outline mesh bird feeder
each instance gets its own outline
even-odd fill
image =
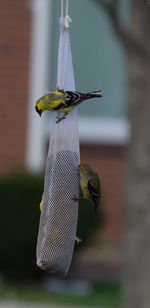
[[[77,111],[75,110],[68,114],[66,119],[57,124],[56,121],[57,114],[54,113],[51,125],[49,146],[46,164],[43,201],[43,208],[41,213],[38,236],[37,243],[37,265],[42,269],[47,271],[52,274],[63,276],[67,275],[71,262],[75,244],[78,213],[78,203],[73,200],[74,195],[79,196],[79,179],[78,166],[80,162],[79,143],[79,138],[77,122]],[[61,89],[75,91],[75,86],[72,59],[69,35],[69,26],[70,18],[68,14],[68,1],[66,1],[66,10],[65,17],[63,17],[63,1],[61,0],[60,36],[59,40],[58,59],[57,88]]]

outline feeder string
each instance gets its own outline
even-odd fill
[[[66,0],[66,11],[65,16],[68,16],[69,6],[69,0]]]
[[[69,15],[68,16],[69,6],[69,0],[66,0],[66,10],[65,14],[64,23],[66,29],[69,28],[69,23],[72,21]]]
[[[61,17],[63,18],[64,5],[64,1],[62,0],[61,1]]]

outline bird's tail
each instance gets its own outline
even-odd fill
[[[102,92],[100,91],[93,91],[95,92],[91,92],[84,94],[83,93],[84,99],[89,99],[98,97],[102,97]]]

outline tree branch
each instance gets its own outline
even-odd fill
[[[124,29],[121,24],[120,21],[118,13],[119,4],[119,0],[113,0],[109,1],[105,0],[94,0],[97,5],[102,7],[106,12],[110,18],[110,19],[112,23],[113,29],[116,34],[127,50],[132,51],[137,54],[141,55],[149,59],[150,57],[150,51],[146,44],[144,45],[142,45],[140,40],[139,38],[132,35],[131,31],[127,30],[129,29]]]

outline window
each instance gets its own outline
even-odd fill
[[[103,95],[103,99],[97,99],[85,102],[78,107],[80,140],[84,142],[124,144],[129,136],[129,131],[128,122],[126,116],[127,101],[126,72],[126,61],[124,51],[114,32],[110,21],[106,13],[97,5],[95,0],[70,0],[70,14],[73,21],[70,28],[72,50],[76,87],[78,91],[84,92],[102,89]],[[26,161],[29,168],[36,171],[42,167],[44,159],[44,146],[46,149],[47,140],[49,133],[49,121],[51,113],[43,115],[44,121],[40,121],[33,110],[33,102],[47,90],[54,90],[56,87],[57,63],[57,57],[59,33],[59,28],[58,24],[60,12],[60,1],[46,0],[37,0],[33,1],[32,14],[32,33],[30,81],[27,144],[27,150]],[[126,24],[129,18],[129,0],[125,1],[121,0],[122,5],[120,6],[121,18]]]
[[[70,1],[70,13],[73,22],[70,27],[70,33],[74,68],[76,87],[78,91],[85,92],[102,89],[103,94],[103,98],[87,101],[82,104],[78,107],[79,123],[80,138],[82,142],[115,142],[123,143],[127,140],[129,133],[128,123],[126,117],[127,100],[126,77],[126,60],[123,48],[112,28],[111,22],[105,11],[93,0],[81,0]],[[60,8],[60,2],[55,2],[54,13],[55,19],[54,23],[53,40],[49,42],[52,51],[53,63],[50,59],[50,66],[48,80],[48,87],[50,90],[55,89],[56,85],[57,55],[59,32],[58,24]],[[122,1],[122,5],[119,10],[124,14],[122,17],[125,22],[128,18],[129,8],[126,2]]]

